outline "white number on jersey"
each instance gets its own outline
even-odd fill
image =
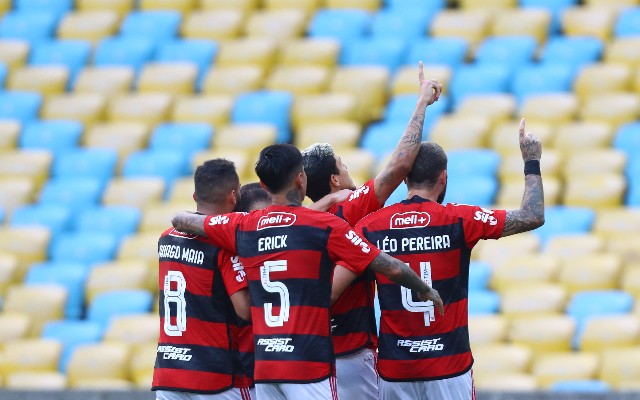
[[[165,313],[164,318],[164,331],[167,336],[182,336],[182,332],[186,332],[186,324],[187,320],[186,315],[186,301],[184,295],[186,288],[186,281],[181,271],[168,271],[164,279],[164,309]],[[175,302],[176,312],[175,325],[172,325],[171,320],[171,311],[170,304]],[[176,290],[171,290],[171,284],[174,281],[177,285]]]
[[[273,313],[273,303],[265,303],[264,308],[265,322],[268,327],[282,327],[289,318],[290,302],[288,289],[283,282],[271,281],[269,276],[271,272],[287,271],[287,260],[279,260],[277,261],[267,261],[260,268],[262,288],[271,293],[278,293],[280,296],[280,311],[278,315],[274,316]]]
[[[435,309],[433,301],[413,301],[411,290],[403,286],[401,288],[402,303],[405,309],[411,312],[420,312],[424,313],[425,326],[430,326],[431,321],[435,321]],[[432,286],[431,270],[430,262],[420,262],[420,278],[430,286]]]

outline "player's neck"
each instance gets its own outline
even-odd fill
[[[283,190],[279,193],[271,195],[272,200],[272,204],[277,205],[301,205],[304,197],[301,193],[299,189],[294,187]]]
[[[437,194],[434,190],[424,189],[409,189],[407,197],[407,199],[410,199],[416,195],[422,198],[430,200],[436,202],[438,198],[438,192]]]
[[[197,204],[197,212],[202,214],[209,215],[218,215],[228,213],[234,211],[228,207],[214,204]]]

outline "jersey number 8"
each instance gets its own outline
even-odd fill
[[[164,331],[167,336],[182,336],[182,332],[186,331],[186,324],[187,320],[186,315],[186,301],[184,296],[186,288],[186,281],[181,271],[168,271],[164,279]],[[171,319],[171,303],[175,303],[176,312],[175,325],[172,324]],[[175,290],[171,289],[172,282],[175,282],[176,286]]]

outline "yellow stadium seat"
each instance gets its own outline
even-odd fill
[[[208,123],[212,125],[217,129],[228,123],[233,105],[233,99],[231,96],[215,95],[201,95],[199,96],[182,96],[177,98],[171,111],[170,119],[174,122],[197,122]]]
[[[487,391],[498,391],[517,392],[521,393],[537,391],[538,387],[536,379],[533,375],[525,373],[505,372],[500,373],[478,374],[474,374],[474,384],[476,389]]]
[[[78,120],[88,127],[104,119],[106,107],[106,99],[104,95],[97,93],[67,93],[53,96],[46,100],[42,112],[42,119],[57,119]]]
[[[139,231],[142,233],[156,233],[159,235],[164,231],[170,228],[170,223],[171,219],[177,212],[195,208],[195,204],[192,200],[191,202],[186,201],[184,202],[175,202],[162,203],[145,207],[140,225]]]
[[[216,67],[221,66],[228,66],[251,65],[261,66],[265,69],[271,67],[275,60],[277,51],[277,43],[274,39],[268,38],[241,38],[243,39],[231,40],[221,43],[219,51],[216,58]]]
[[[609,173],[599,173],[597,174],[571,177],[565,184],[565,191],[563,197],[563,204],[571,206],[578,206],[598,208],[617,207],[622,205],[626,186],[626,180],[623,174]]]
[[[30,330],[31,318],[28,314],[21,312],[9,312],[5,311],[0,313],[0,322],[3,328],[0,332],[0,354],[1,354],[5,344],[12,341],[25,338],[28,336]]]
[[[473,46],[479,44],[489,32],[490,14],[485,11],[475,10],[471,11],[455,10],[443,10],[436,15],[431,25],[431,34],[436,37],[458,37],[466,40]]]
[[[346,93],[355,96],[357,103],[357,107],[356,111],[358,120],[362,122],[367,122],[381,118],[385,110],[388,92],[387,91],[389,83],[389,72],[385,67],[373,66],[362,66],[360,67],[341,67],[336,69],[332,77],[330,85],[330,90],[335,93]]]
[[[631,294],[636,298],[640,298],[640,265],[636,264],[629,264],[624,268],[622,276],[620,280],[620,285],[623,290]]]
[[[556,235],[549,239],[543,251],[546,254],[556,255],[562,259],[570,259],[581,256],[595,254],[603,252],[605,244],[603,239],[597,235],[588,233],[589,234],[578,234]]]
[[[106,205],[115,205],[141,207],[160,202],[162,198],[165,187],[165,181],[161,178],[127,178],[121,177],[112,179],[108,184],[103,195],[102,201]]]
[[[76,0],[76,5],[79,11],[110,11],[115,12],[121,17],[128,13],[132,9],[134,4],[134,0]]]
[[[344,148],[351,149],[356,148],[362,131],[361,127],[357,123],[346,121],[341,122],[332,122],[324,123],[316,122],[303,124],[299,129],[294,136],[296,147],[303,149],[315,143],[324,142],[331,144],[334,149],[340,149]]]
[[[240,66],[225,66],[212,68],[207,74],[203,86],[203,91],[206,94],[219,95],[229,95],[234,96],[246,92],[258,90],[262,88],[264,80],[264,68],[258,65],[244,65]]]
[[[404,66],[399,69],[396,73],[393,79],[391,92],[393,96],[404,95],[413,95],[417,94],[419,89],[418,76],[418,67]],[[427,64],[425,64],[423,70],[425,77],[429,79],[434,79],[440,82],[443,86],[442,93],[447,93],[447,89],[453,73],[451,67],[446,65],[428,64],[429,61],[425,55],[425,60],[421,60]]]
[[[488,344],[486,345],[477,346],[473,349],[474,363],[474,373],[480,375],[485,374],[507,372],[527,372],[533,355],[531,350],[524,346],[511,344]]]
[[[11,1],[9,0],[0,0],[0,14],[2,14],[11,9]]]
[[[519,146],[519,121],[515,121],[505,122],[500,124],[494,128],[489,136],[489,143],[492,148],[504,154],[521,154]],[[543,157],[546,157],[549,144],[552,140],[555,132],[553,123],[538,121],[530,122],[527,118],[526,125],[526,131],[532,132],[541,142],[545,151]]]
[[[515,256],[519,256],[536,253],[540,246],[540,239],[533,234],[529,233],[514,235],[496,240],[490,240],[480,241],[472,254],[476,258],[486,262],[494,268],[496,268],[505,263]]]
[[[600,379],[610,384],[615,389],[618,385],[625,381],[636,381],[640,380],[640,347],[635,346],[633,347],[623,348],[603,349],[602,358],[598,375]]]
[[[633,89],[636,93],[640,93],[640,72],[639,74],[636,70],[635,76],[633,79]]]
[[[16,278],[18,269],[18,259],[13,255],[7,252],[8,253],[0,253],[0,297],[3,297],[5,293],[7,287],[17,282]],[[2,341],[0,338],[0,342]]]
[[[311,16],[319,7],[323,2],[320,0],[263,0],[264,7],[268,10],[295,9],[299,9],[304,11],[307,17]]]
[[[491,126],[490,119],[486,117],[474,115],[470,116],[460,115],[446,115],[438,119],[435,123],[431,131],[431,140],[437,143],[443,147],[445,151],[481,147],[485,146]]]
[[[283,66],[288,65],[301,65],[322,66],[332,68],[337,64],[340,50],[340,42],[336,40],[328,38],[321,38],[315,39],[307,38],[305,39],[292,40],[282,44],[278,57],[278,64]]]
[[[640,337],[640,318],[636,315],[609,315],[605,316],[595,316],[587,320],[580,339],[580,351],[591,351],[595,352],[613,348],[636,346],[640,343],[638,338]]]
[[[264,38],[271,38],[280,41],[288,40],[299,37],[303,35],[306,27],[305,14],[304,10],[294,9],[288,9],[286,10],[264,10],[255,12],[250,15],[245,25],[244,32],[247,37]]]
[[[615,234],[640,233],[640,211],[634,208],[621,208],[619,209],[609,209],[599,210],[597,213],[593,228],[593,231],[606,237]]]
[[[473,348],[478,345],[495,344],[505,341],[507,332],[507,319],[500,315],[470,315],[468,321],[470,342]]]
[[[173,10],[178,11],[182,13],[186,13],[194,8],[198,0],[140,0],[140,8],[143,10]]]
[[[128,92],[132,86],[134,78],[134,71],[132,67],[118,66],[95,66],[93,67],[86,67],[81,70],[75,82],[74,91],[82,93],[99,93],[103,95],[110,96],[117,94],[123,94]]]
[[[62,345],[59,341],[46,339],[22,339],[6,343],[2,359],[0,362],[0,369],[5,377],[10,373],[19,372],[53,372],[57,371],[58,363],[62,349]]]
[[[376,11],[380,8],[382,4],[382,0],[325,0],[327,8],[342,9],[361,9],[372,12]]]
[[[328,93],[330,94],[308,95],[295,96],[291,114],[294,128],[297,131],[301,125],[308,123],[330,122],[341,121],[356,121],[356,100],[354,95],[342,93],[344,94]]]
[[[192,178],[183,178],[175,180],[171,189],[169,201],[172,203],[176,203],[181,205],[186,204],[193,201],[193,195],[195,188],[194,183]],[[181,211],[194,209],[194,205],[192,204],[186,208],[181,210]]]
[[[0,205],[8,214],[15,208],[33,202],[34,197],[37,186],[33,178],[21,177],[0,177]]]
[[[220,10],[197,11],[190,14],[186,17],[181,27],[181,32],[183,37],[189,39],[224,40],[234,39],[240,35],[244,17],[243,11],[239,9],[218,9]]]
[[[550,94],[542,94],[529,96],[525,99],[521,109],[519,115],[527,119],[527,129],[529,129],[530,124],[540,122],[557,125],[556,124],[572,122],[577,116],[578,112],[578,98],[572,93],[554,93]],[[538,133],[535,129],[531,129],[531,132]]]
[[[524,162],[521,151],[518,149],[503,155],[501,164],[500,164],[498,173],[501,178],[506,180],[520,182],[524,183],[523,175],[524,167]],[[543,182],[546,190],[547,179],[548,177],[553,178],[557,177],[559,174],[561,166],[564,162],[562,155],[559,151],[552,149],[544,149],[541,160],[541,172],[545,178]]]
[[[622,270],[622,262],[621,257],[611,254],[603,254],[593,255],[578,257],[563,260],[559,280],[571,294],[579,291],[596,290],[612,290],[618,288],[618,283]]]
[[[63,373],[57,372],[39,372],[26,371],[22,372],[18,372],[7,374],[5,388],[11,390],[28,390],[55,391],[64,390],[66,387],[66,377]]]
[[[184,62],[168,63],[163,62],[161,63],[147,63],[143,68],[138,83],[138,90],[141,92],[155,92],[177,94],[188,94],[193,93],[195,81],[198,73],[198,68],[196,64]]]
[[[525,187],[524,177],[520,176],[517,178],[510,177],[501,182],[496,201],[497,208],[508,209],[518,209],[520,208]],[[555,176],[544,176],[544,196],[545,206],[553,206],[560,204],[560,196],[562,188],[561,180]],[[520,174],[523,174],[521,169]]]
[[[626,123],[635,121],[640,115],[640,99],[637,94],[625,93],[617,93],[615,94],[592,95],[587,98],[581,110],[580,115],[583,120],[589,122],[602,122],[617,126]]]
[[[636,68],[640,65],[640,38],[636,36],[632,36],[628,37],[619,37],[615,38],[606,45],[603,58],[605,62],[612,63],[620,63],[628,65],[629,67]]]
[[[500,11],[507,9],[513,8],[517,6],[517,0],[459,0],[460,8],[467,10],[482,9]]]
[[[611,37],[612,29],[616,16],[615,10],[609,8],[595,7],[573,7],[565,10],[562,15],[562,25],[565,35],[572,36],[594,36],[604,41],[608,41]]]
[[[640,239],[640,233],[631,233],[627,232],[620,235],[606,236],[606,251],[622,256],[625,263],[640,263],[640,247],[636,245],[638,244]]]
[[[143,261],[152,266],[155,264],[157,270],[158,259],[157,244],[159,235],[152,233],[139,233],[125,238],[122,242],[118,251],[117,260],[122,261],[134,260]]]
[[[577,175],[604,173],[613,173],[620,174],[624,173],[624,169],[627,161],[626,153],[619,150],[609,149],[600,149],[596,150],[587,150],[583,152],[568,153],[566,159],[563,169],[564,176],[568,180]]]
[[[583,66],[578,72],[573,85],[575,93],[583,100],[593,95],[601,95],[605,93],[609,93],[622,92],[630,90],[632,73],[631,68],[623,64],[612,64],[600,63]]]
[[[607,7],[621,8],[635,6],[639,4],[638,0],[584,0],[583,2],[586,6]]]
[[[16,147],[21,130],[21,122],[14,120],[0,120],[0,152],[10,151],[16,148]]]
[[[338,155],[344,164],[348,167],[350,176],[352,177],[356,185],[364,183],[373,177],[372,173],[375,162],[375,156],[367,150],[357,148],[349,150],[345,149],[340,149]]]
[[[548,35],[551,19],[551,15],[549,11],[544,9],[526,8],[517,8],[519,9],[507,10],[496,14],[491,27],[491,34],[497,36],[505,36],[524,35],[533,37],[537,40],[538,44],[544,43]]]
[[[154,125],[163,121],[167,118],[172,100],[171,95],[160,93],[142,93],[140,94],[135,94],[116,96],[109,105],[107,113],[110,120],[116,122],[141,122],[150,125]]]
[[[130,349],[129,345],[122,343],[105,343],[82,345],[75,348],[68,365],[67,374],[70,386],[74,388],[79,386],[88,387],[82,384],[85,381],[110,379],[108,380],[125,380],[129,377],[127,368],[130,356]]]
[[[273,90],[288,91],[295,95],[304,94],[317,94],[325,91],[329,82],[330,72],[328,68],[317,66],[284,66],[275,68],[267,79],[265,85],[266,89]]]
[[[246,12],[256,9],[259,3],[259,0],[200,0],[200,7],[205,10],[212,9],[238,9]]]
[[[44,262],[47,258],[49,243],[51,234],[49,229],[39,226],[25,226],[21,227],[0,227],[0,252],[13,254],[18,259],[18,268],[16,278],[18,281],[22,281],[28,265],[39,262]]]
[[[148,289],[149,276],[149,272],[146,265],[142,264],[131,266],[118,266],[98,267],[92,268],[88,276],[85,286],[87,304],[92,303],[95,297],[102,293],[116,290],[133,289]]]
[[[214,138],[214,148],[219,149],[230,149],[241,150],[252,152],[257,160],[257,153],[265,147],[275,143],[277,135],[277,129],[274,125],[266,124],[246,124],[236,124],[228,125],[220,129],[216,134]]]
[[[559,381],[574,380],[586,380],[595,379],[600,364],[599,358],[596,354],[587,352],[556,352],[554,353],[543,353],[537,356],[534,361],[532,367],[532,372],[538,380],[538,384],[543,388],[548,389],[555,383]]]
[[[254,166],[255,160],[252,160],[247,152],[241,150],[223,149],[207,150],[196,153],[192,159],[192,168],[195,172],[196,167],[203,164],[205,161],[217,158],[222,158],[233,162],[237,172],[242,181],[243,176],[246,176],[249,170],[253,170]],[[185,194],[185,203],[191,203],[191,207],[181,208],[181,210],[192,208],[194,204],[192,196],[187,199],[186,196],[190,196],[189,193]],[[190,193],[193,193],[193,181],[191,184]]]
[[[123,161],[129,153],[146,147],[150,129],[146,124],[138,122],[113,122],[109,123],[97,124],[89,128],[86,133],[83,141],[85,146],[89,147],[110,148],[116,150],[119,154],[120,160]]]
[[[567,291],[563,286],[556,284],[533,284],[525,286],[520,286],[507,289],[502,293],[501,300],[501,310],[503,314],[509,318],[542,316],[552,313],[559,313],[564,310],[567,296]]]
[[[19,91],[32,91],[41,93],[43,96],[57,94],[64,92],[69,78],[69,71],[67,67],[58,65],[51,65],[49,66],[30,66],[19,68],[10,74],[7,84],[8,89]]]
[[[15,177],[17,178],[22,177],[29,179],[39,187],[49,178],[49,172],[53,159],[53,154],[47,150],[18,150],[4,153],[0,158],[0,177],[8,178]]]
[[[143,274],[141,270],[146,270],[147,281],[139,285],[140,288],[156,291],[158,286],[158,276],[159,272],[156,265],[152,267],[149,263],[144,260],[136,259],[128,259],[130,260],[105,262],[92,265],[92,268],[99,268],[103,269],[116,268],[116,273],[125,269],[137,271],[135,273],[129,275]],[[170,226],[170,222],[166,225],[164,230]],[[102,286],[98,289],[106,288],[106,286]],[[157,232],[158,238],[161,232]],[[184,208],[179,211],[188,209],[189,208]],[[115,285],[114,290],[118,289]],[[126,273],[122,275],[128,275]]]
[[[105,332],[104,339],[105,342],[121,342],[133,344],[142,344],[146,342],[157,342],[159,334],[158,328],[160,323],[158,314],[141,314],[125,315],[112,318],[109,323]]]
[[[534,254],[530,255],[516,256],[508,260],[503,264],[493,268],[490,280],[490,286],[495,290],[501,292],[518,285],[533,283],[550,283],[557,279],[560,269],[560,261],[557,257],[550,255]]]
[[[67,298],[67,289],[61,286],[50,284],[39,284],[37,285],[15,285],[8,288],[4,306],[4,312],[9,312],[24,313],[30,316],[31,322],[29,332],[29,336],[38,336],[41,332],[43,325],[47,322],[64,318],[64,309]]]
[[[67,39],[88,40],[95,43],[102,39],[113,35],[117,32],[118,26],[118,13],[110,10],[99,10],[95,11],[86,11],[72,12],[65,15],[59,25],[57,34],[60,39]]]
[[[137,346],[134,350],[129,367],[132,379],[134,382],[137,388],[148,390],[151,386],[153,374],[153,368],[157,354],[157,343],[151,342]]]
[[[4,64],[10,71],[12,71],[24,65],[26,62],[30,47],[29,42],[13,39],[0,40],[0,62]]]
[[[602,122],[576,122],[560,125],[558,128],[552,145],[557,149],[567,151],[573,151],[584,150],[590,148],[601,148],[608,147],[614,135],[614,131],[610,125]]]
[[[483,116],[489,118],[491,125],[495,126],[500,123],[505,122],[510,120],[515,112],[516,108],[516,103],[515,99],[512,95],[504,94],[486,94],[484,95],[471,95],[464,98],[456,110],[455,114],[462,116]]]
[[[513,318],[510,322],[509,334],[508,334],[510,342],[516,344],[524,346],[532,350],[536,354],[558,351],[571,351],[572,347],[572,340],[575,333],[576,325],[575,320],[571,317],[561,314],[551,314],[529,317],[526,316]]]

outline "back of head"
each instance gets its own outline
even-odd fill
[[[239,179],[233,162],[223,159],[214,159],[205,161],[202,165],[197,167],[194,174],[195,194],[195,199],[197,203],[218,204],[223,203],[229,193],[233,190],[237,190],[239,186]]]
[[[268,192],[257,182],[243,185],[240,189],[240,198],[236,205],[235,211],[240,212],[249,212],[255,210],[264,208],[271,203],[271,198]]]
[[[421,143],[419,151],[411,170],[407,176],[407,185],[409,188],[416,187],[430,187],[436,184],[441,172],[447,169],[447,155],[441,146],[434,142],[427,141]]]
[[[340,174],[336,164],[336,158],[332,146],[327,143],[317,143],[310,146],[302,152],[303,162],[308,184],[307,191],[307,196],[315,202],[327,195],[331,192],[330,179],[332,174]]]
[[[292,184],[294,177],[303,170],[301,153],[295,146],[288,144],[276,144],[265,147],[261,152],[255,167],[255,171],[260,180],[266,187],[269,192],[273,194],[278,193]]]

